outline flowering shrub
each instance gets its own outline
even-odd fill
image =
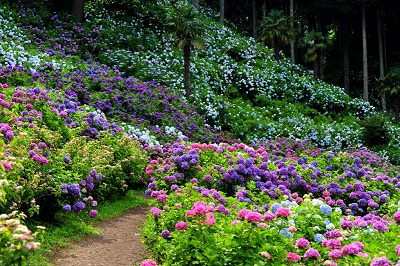
[[[0,214],[0,265],[21,265],[27,259],[28,255],[33,254],[38,250],[40,245],[43,241],[44,227],[40,226],[37,227],[38,230],[34,233],[25,226],[22,221],[25,217],[25,215],[15,211],[10,214]]]
[[[166,201],[158,201],[143,229],[143,239],[157,261],[167,264],[178,264],[184,261],[190,261],[194,263],[215,265],[234,264],[240,264],[244,260],[250,265],[285,264],[290,261],[306,263],[309,261],[337,263],[351,263],[359,265],[373,265],[381,260],[397,262],[399,249],[395,241],[400,228],[392,223],[398,216],[384,218],[371,214],[363,216],[347,216],[338,208],[333,211],[325,206],[323,200],[312,199],[306,195],[300,203],[290,202],[284,195],[281,202],[269,203],[271,208],[260,208],[256,205],[249,206],[246,202],[240,202],[234,197],[229,197],[214,189],[209,190],[200,188],[193,184],[189,183],[168,194]],[[384,224],[387,229],[382,231],[374,229],[377,224]],[[152,192],[153,197],[159,196],[161,192]],[[220,202],[221,197],[225,199],[225,204]],[[342,221],[349,221],[345,226]],[[384,253],[386,257],[378,257]]]

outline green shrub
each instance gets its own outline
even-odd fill
[[[365,146],[369,148],[372,148],[376,146],[384,146],[388,144],[390,140],[389,131],[386,125],[387,118],[381,114],[376,114],[369,117],[364,118],[361,124],[364,128],[362,135],[362,140]]]

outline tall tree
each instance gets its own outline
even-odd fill
[[[381,81],[380,79],[380,87],[382,91],[387,93],[393,97],[394,103],[394,109],[395,117],[397,122],[400,122],[400,68],[399,66],[396,66],[389,68],[385,76]]]
[[[379,52],[379,65],[380,75],[380,79],[381,81],[384,77],[384,69],[383,48],[382,31],[381,16],[381,12],[378,8],[377,11],[377,25],[378,31],[377,29],[378,34]],[[385,91],[382,91],[381,94],[381,98],[382,110],[385,111],[386,111],[386,95]]]
[[[253,38],[255,39],[259,38],[257,36],[257,11],[256,0],[252,0],[252,14],[253,34]]]
[[[290,0],[290,30],[293,34],[294,30],[294,1],[292,0]],[[290,45],[291,63],[294,64],[295,62],[295,38],[290,38]]]
[[[349,33],[349,14],[345,13],[343,17],[342,28],[342,32],[341,36],[343,55],[343,63],[344,83],[344,88],[346,93],[350,95],[350,63],[349,44],[350,40],[348,39],[350,38]]]
[[[308,33],[302,39],[302,46],[307,49],[304,55],[304,61],[313,63],[314,78],[318,79],[319,76],[322,80],[324,77],[324,72],[323,74],[324,65],[326,61],[326,54],[328,49],[332,46],[334,38],[334,33],[327,36],[325,36],[320,32],[312,31]]]
[[[184,84],[185,94],[187,98],[191,95],[190,87],[190,66],[191,50],[193,47],[200,48],[204,47],[204,43],[202,37],[205,31],[205,26],[202,20],[198,16],[198,11],[191,4],[187,4],[179,7],[175,8],[171,15],[167,19],[166,24],[170,27],[170,31],[172,35],[176,38],[178,48],[183,49],[184,63]]]
[[[72,2],[72,6],[71,13],[74,18],[75,16],[75,20],[76,18],[78,22],[82,22],[84,19],[84,4],[85,0],[73,0]]]
[[[197,9],[199,9],[199,0],[192,0],[192,2],[193,6]]]
[[[369,99],[368,84],[368,68],[367,47],[367,42],[366,21],[366,15],[365,13],[366,5],[365,1],[362,1],[361,11],[362,19],[362,45],[363,65],[363,99],[366,101],[370,100]]]
[[[290,30],[289,22],[283,11],[279,10],[273,9],[265,16],[261,22],[260,39],[263,41],[270,40],[272,41],[272,45],[274,49],[275,57],[276,61],[280,60],[279,52],[280,54],[280,44],[287,43],[291,35]]]
[[[225,16],[225,0],[220,0],[220,23],[224,24]]]

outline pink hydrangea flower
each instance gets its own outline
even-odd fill
[[[249,212],[250,212],[252,211],[247,209],[243,209],[239,211],[238,216],[240,218],[245,218]]]
[[[270,254],[266,251],[262,252],[261,251],[261,255],[266,258],[269,259],[270,259]]]
[[[390,261],[385,257],[377,257],[379,258],[375,258],[371,261],[370,266],[390,266]]]
[[[11,171],[12,169],[12,167],[10,163],[6,161],[2,161],[1,163],[2,163],[6,171]]]
[[[154,207],[149,211],[155,216],[153,217],[158,217],[162,214],[162,210],[158,208]]]
[[[297,240],[295,245],[296,245],[297,248],[306,248],[310,246],[310,244],[308,240],[304,238],[301,238]]]
[[[333,249],[335,250],[331,250],[329,253],[329,257],[332,259],[339,259],[343,257],[343,253],[342,251],[338,249]]]
[[[263,218],[262,214],[261,214],[257,212],[250,211],[245,217],[246,221],[251,222],[257,223],[261,221]]]
[[[207,213],[207,218],[202,222],[204,222],[210,225],[211,226],[213,226],[216,222],[215,217],[214,219],[214,214],[212,213]]]
[[[397,245],[395,248],[396,251],[399,257],[400,257],[400,245]]]
[[[236,219],[232,221],[231,224],[233,226],[237,225],[235,224],[239,224],[243,223],[239,220]]]
[[[327,240],[323,240],[322,245],[323,247],[327,247],[331,249],[339,249],[341,246],[341,242],[339,240],[335,239],[329,239]]]
[[[305,253],[304,258],[316,258],[320,257],[320,255],[317,249],[313,248],[308,249]]]
[[[263,218],[264,218],[265,221],[270,221],[274,220],[276,216],[274,215],[276,214],[270,213],[266,213]]]
[[[282,207],[278,209],[275,214],[277,215],[275,216],[282,217],[286,217],[290,216],[291,213],[289,209],[287,208]]]
[[[362,247],[354,242],[354,243],[349,244],[344,246],[342,249],[343,254],[347,254],[352,255],[358,254],[362,249],[363,251],[363,245]]]
[[[142,266],[157,266],[156,262],[150,259],[145,261],[144,261],[139,265]]]
[[[258,223],[258,227],[263,228],[267,228],[267,224],[263,223]]]
[[[297,254],[292,252],[288,252],[286,258],[287,261],[297,261],[301,260],[301,257]]]
[[[397,211],[393,216],[394,221],[398,223],[400,223],[400,211]]]
[[[188,223],[186,222],[178,222],[175,226],[176,229],[180,231],[184,230],[188,228]]]

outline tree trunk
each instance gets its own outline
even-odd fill
[[[72,4],[71,13],[74,18],[79,22],[83,22],[84,18],[84,0],[73,0]]]
[[[190,65],[191,47],[191,40],[186,40],[186,42],[183,48],[184,58],[184,83],[185,95],[187,100],[190,95]]]
[[[290,0],[290,28],[292,35],[293,33],[294,27],[293,23],[294,25],[294,5],[293,0]],[[290,41],[290,45],[291,63],[294,64],[295,62],[295,52],[294,50],[295,42],[294,38],[291,38]]]
[[[325,78],[324,73],[326,62],[326,52],[322,51],[321,50],[320,59],[319,76],[321,80],[324,80]]]
[[[368,74],[368,69],[367,50],[367,44],[366,27],[365,8],[365,1],[363,1],[362,4],[362,39],[363,59],[363,100],[368,101]]]
[[[313,63],[314,79],[317,80],[318,80],[318,59],[319,58],[315,59]]]
[[[192,0],[192,4],[195,8],[196,9],[198,10],[199,8],[199,0]]]
[[[275,36],[273,40],[273,45],[275,57],[276,61],[279,62],[280,60],[280,49],[279,42]]]
[[[343,25],[342,37],[343,47],[343,63],[344,83],[344,88],[346,93],[350,95],[350,74],[349,45],[349,27],[348,14],[344,14]]]
[[[395,117],[397,122],[400,122],[400,95],[396,94],[395,96],[394,94],[395,102]]]
[[[382,34],[381,17],[381,12],[378,8],[377,11],[377,22],[378,32],[379,52],[379,63],[380,75],[380,79],[381,81],[384,77],[384,67],[383,48]],[[387,107],[386,106],[386,96],[384,91],[381,92],[381,96],[382,110],[385,111],[386,111]]]
[[[225,14],[225,0],[220,0],[220,23],[224,24]]]
[[[256,39],[257,39],[257,13],[256,4],[256,0],[252,0],[252,10],[253,20],[252,18],[253,24],[253,38]]]

